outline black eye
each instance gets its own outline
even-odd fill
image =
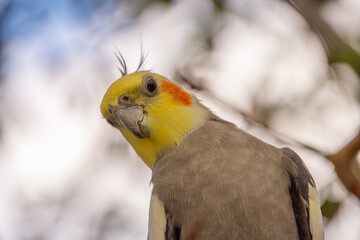
[[[147,83],[146,87],[149,92],[154,92],[156,90],[157,86],[156,82],[154,81],[156,80],[150,79]]]

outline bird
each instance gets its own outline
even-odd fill
[[[135,72],[128,73],[125,61],[120,54],[121,71],[122,76],[110,85],[103,97],[100,107],[101,113],[108,123],[119,130],[141,159],[152,171],[151,181],[153,186],[150,202],[148,236],[148,240],[174,240],[243,239],[247,240],[278,239],[321,240],[324,236],[320,202],[315,183],[309,171],[299,156],[289,148],[278,148],[263,141],[239,128],[234,124],[219,117],[208,108],[194,95],[183,89],[180,85],[153,71],[140,70],[141,63]]]

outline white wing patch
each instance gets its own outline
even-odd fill
[[[153,193],[151,197],[150,204],[149,216],[148,239],[151,240],[165,240],[166,223],[166,218],[164,205],[162,203],[158,198],[156,194]]]
[[[310,232],[311,230],[312,238],[314,240],[323,240],[324,238],[324,233],[323,229],[322,216],[320,208],[320,203],[317,191],[309,182],[308,186],[309,206]]]

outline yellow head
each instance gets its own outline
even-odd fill
[[[200,105],[196,98],[181,88],[181,87],[162,76],[148,71],[140,71],[122,77],[115,81],[108,89],[103,98],[101,105],[101,113],[111,125],[119,129],[137,153],[148,166],[152,168],[158,155],[165,149],[174,147],[182,142],[185,136],[204,123],[208,115],[208,111]]]

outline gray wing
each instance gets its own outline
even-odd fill
[[[320,208],[320,204],[314,180],[313,179],[308,170],[299,156],[295,152],[288,148],[284,148],[282,149],[285,167],[290,177],[291,185],[289,191],[291,196],[293,208],[299,233],[300,240],[320,240],[324,239],[322,219]]]

